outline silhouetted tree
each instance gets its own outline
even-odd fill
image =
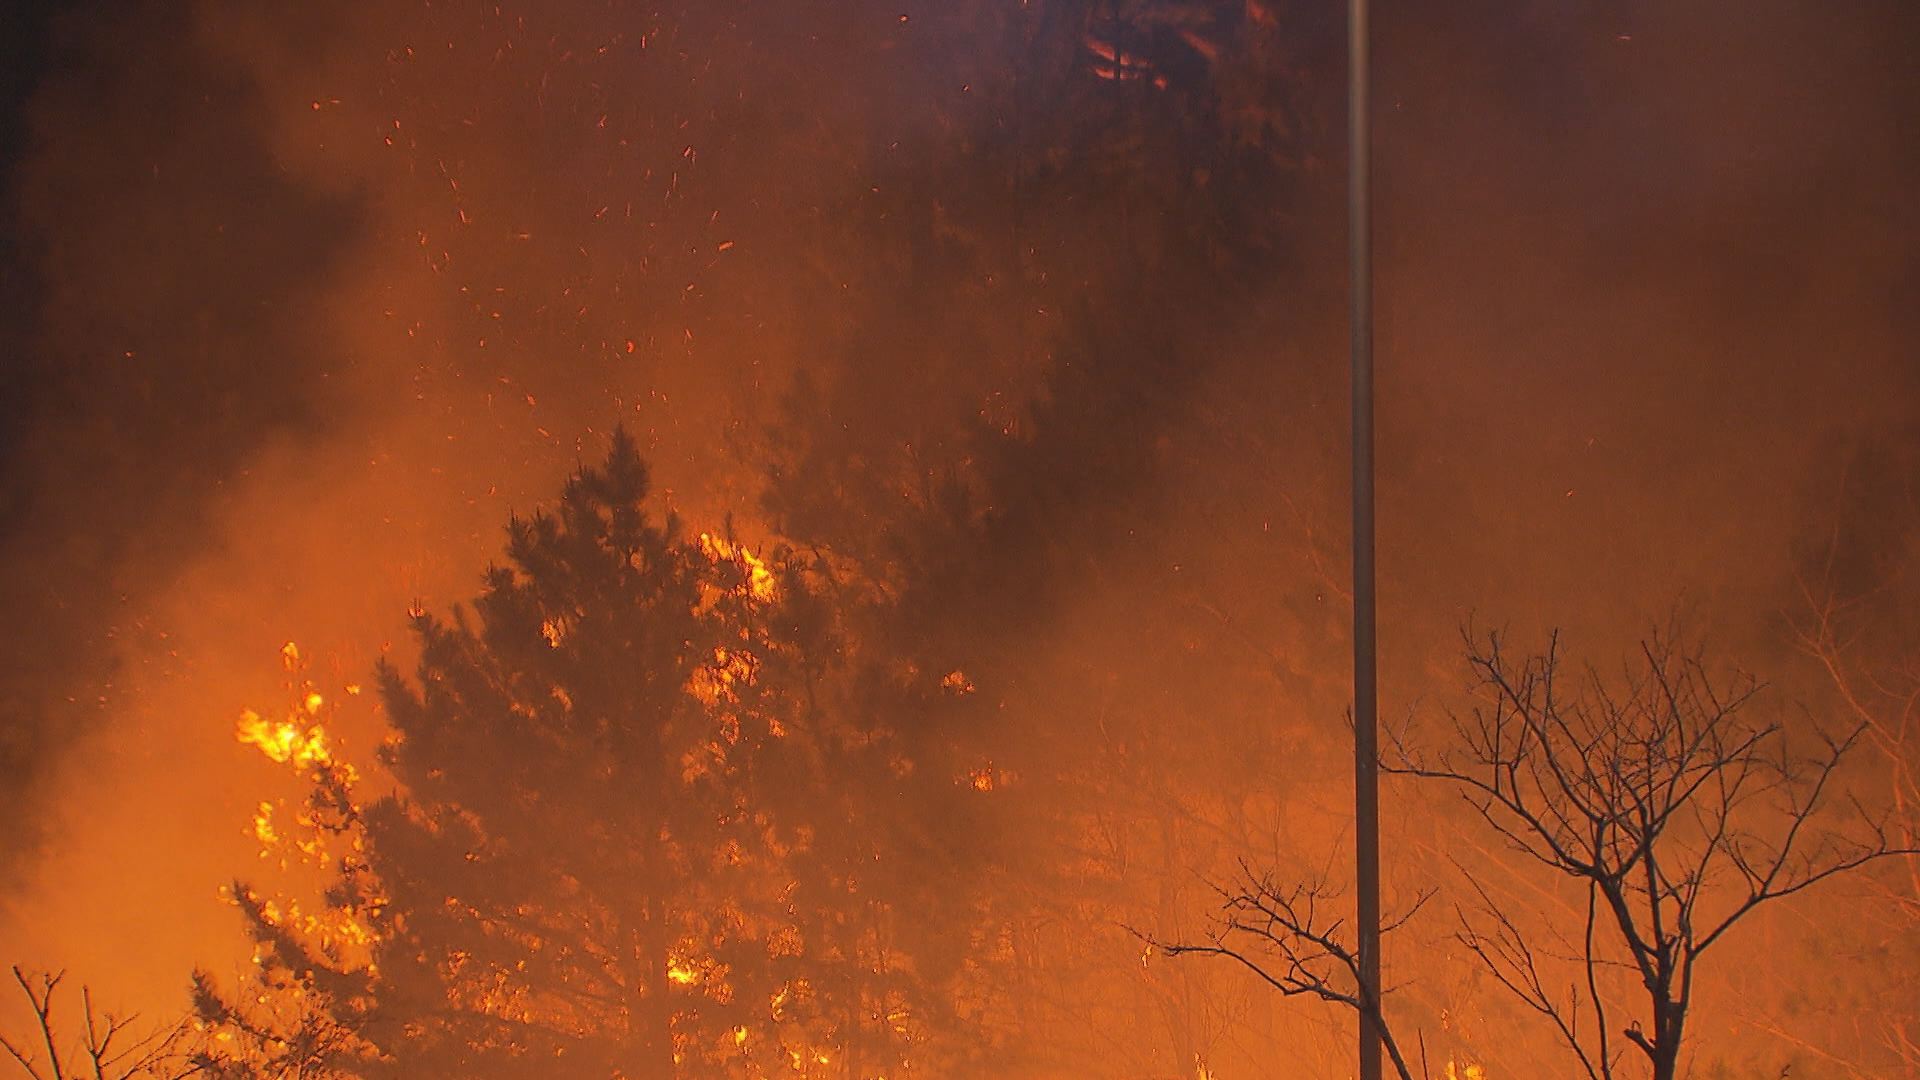
[[[1633,1048],[1654,1080],[1676,1076],[1700,963],[1737,925],[1761,907],[1905,849],[1887,833],[1883,820],[1859,813],[1841,828],[1824,820],[1840,799],[1837,773],[1865,730],[1857,724],[1838,737],[1812,732],[1813,752],[1798,749],[1799,735],[1754,715],[1755,680],[1713,678],[1697,654],[1682,651],[1669,635],[1647,640],[1620,680],[1565,677],[1557,633],[1543,652],[1515,660],[1493,634],[1467,640],[1479,703],[1452,718],[1450,742],[1433,754],[1416,749],[1397,732],[1384,770],[1455,791],[1509,851],[1554,881],[1571,883],[1584,893],[1584,921],[1574,928],[1530,931],[1519,913],[1468,873],[1473,903],[1461,905],[1459,940],[1519,1002],[1548,1023],[1591,1080],[1616,1077]],[[1251,872],[1238,887],[1224,890],[1224,915],[1207,943],[1171,943],[1168,952],[1224,955],[1250,968],[1283,993],[1311,996],[1357,1010],[1352,949],[1340,912],[1322,885],[1277,883],[1272,876]],[[1404,1036],[1388,1043],[1400,1076],[1414,1075]],[[1573,976],[1561,982],[1560,962],[1573,964]]]
[[[122,1016],[96,1009],[90,989],[82,987],[77,1033],[64,1032],[57,1016],[59,988],[65,973],[29,972],[16,965],[11,971],[34,1018],[34,1033],[27,1037],[0,1035],[0,1045],[21,1073],[33,1080],[181,1080],[203,1074],[203,1064],[191,1052],[191,1028],[185,1020],[170,1024],[142,1025],[137,1016]]]
[[[955,976],[955,966],[893,944],[892,929],[914,917],[886,887],[895,836],[843,784],[876,768],[909,787],[916,763],[877,721],[853,722],[827,710],[832,626],[796,561],[777,553],[763,560],[725,536],[684,537],[672,516],[658,523],[647,515],[648,475],[629,438],[617,433],[605,464],[577,473],[554,511],[511,523],[506,566],[492,570],[472,615],[416,617],[421,654],[414,679],[383,667],[380,690],[393,730],[381,757],[400,790],[360,806],[353,774],[301,722],[256,740],[306,768],[313,788],[302,822],[329,834],[336,879],[324,915],[305,916],[240,884],[233,893],[261,955],[254,984],[232,995],[200,980],[200,1014],[235,1048],[216,1057],[235,1076],[518,1076],[839,1075],[854,1047],[869,1070],[893,1070],[925,1047],[933,998],[924,985]]]

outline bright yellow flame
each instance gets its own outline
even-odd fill
[[[316,724],[306,727],[287,721],[271,722],[250,709],[242,713],[236,736],[241,743],[258,747],[264,754],[277,763],[290,763],[301,766],[330,763],[332,759],[323,726]]]
[[[263,801],[258,804],[258,808],[254,818],[254,834],[264,848],[270,848],[277,844],[280,838],[272,820],[274,805],[270,802]],[[264,849],[261,853],[263,859],[268,854]]]
[[[717,560],[733,562],[740,566],[746,575],[746,591],[751,598],[765,603],[774,599],[776,592],[776,579],[766,563],[743,544],[737,543],[703,532],[700,537],[701,548],[708,556]]]

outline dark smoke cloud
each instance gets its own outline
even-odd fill
[[[263,446],[278,438],[316,433],[328,399],[326,375],[339,358],[317,326],[314,301],[356,219],[351,206],[283,173],[267,150],[269,126],[252,81],[200,47],[189,8],[167,3],[83,5],[24,30],[23,50],[40,49],[40,82],[16,115],[24,136],[10,168],[8,276],[35,305],[10,322],[4,499],[0,535],[0,658],[0,807],[12,823],[3,842],[8,858],[36,839],[41,782],[63,752],[129,703],[118,693],[116,640],[136,636],[145,599],[203,549],[209,520],[219,512],[223,488]]]
[[[1919,162],[1899,118],[1915,99],[1909,65],[1916,20],[1895,5],[1703,4],[1464,5],[1420,5],[1383,23],[1382,220],[1386,410],[1403,435],[1387,439],[1405,522],[1433,538],[1409,569],[1415,581],[1446,582],[1446,607],[1485,606],[1518,574],[1532,578],[1516,595],[1576,609],[1628,582],[1652,606],[1682,590],[1723,597],[1747,616],[1768,608],[1794,532],[1792,496],[1822,441],[1841,431],[1890,430],[1912,415],[1917,323],[1913,307],[1915,209],[1904,193]]]

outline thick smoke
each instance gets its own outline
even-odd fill
[[[149,603],[206,552],[227,491],[264,447],[287,437],[309,438],[323,427],[337,351],[320,330],[318,302],[356,218],[352,206],[284,173],[268,151],[272,120],[246,74],[212,62],[192,41],[190,17],[176,5],[154,4],[66,14],[46,27],[42,78],[24,115],[25,156],[13,164],[10,274],[36,308],[8,328],[14,390],[8,401],[4,544],[4,744],[0,798],[15,826],[6,838],[8,856],[39,840],[45,779],[84,738],[137,706],[127,694],[129,652],[150,647]]]
[[[1300,791],[1291,831],[1332,830],[1341,744],[1344,505],[1338,13],[1326,4],[1199,3],[972,5],[685,3],[676,15],[587,2],[510,5],[347,3],[304,9],[206,1],[88,5],[53,20],[10,179],[23,321],[9,331],[19,392],[7,399],[0,797],[23,868],[10,939],[132,996],[165,1001],[186,968],[236,947],[212,889],[250,854],[245,817],[265,782],[231,741],[230,716],[273,695],[277,649],[292,639],[348,682],[400,636],[407,607],[467,598],[509,512],[531,508],[619,422],[638,432],[671,504],[694,519],[818,543],[914,585],[895,631],[1028,698],[1033,761],[1124,713],[1144,744],[1186,743],[1195,769],[1269,770]],[[1730,643],[1774,659],[1799,541],[1821,524],[1819,500],[1857,440],[1902,440],[1915,397],[1915,141],[1903,137],[1916,23],[1899,4],[1468,3],[1381,5],[1379,71],[1382,531],[1390,710],[1452,690],[1452,627],[1470,612],[1528,627],[1569,621],[1602,653],[1686,596]],[[137,930],[161,912],[189,932],[160,949]],[[1102,79],[1127,51],[1165,81]],[[1268,722],[1272,746],[1225,746],[1251,719]],[[1126,706],[1091,708],[1089,684]]]

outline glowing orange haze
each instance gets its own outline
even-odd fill
[[[232,4],[208,3],[197,46],[256,81],[276,162],[307,185],[360,198],[366,219],[319,299],[318,335],[341,357],[320,434],[281,438],[220,495],[191,565],[116,625],[127,711],[59,763],[56,842],[14,894],[0,952],[27,964],[68,969],[127,1007],[171,1011],[196,963],[226,974],[246,962],[248,946],[218,890],[254,870],[293,781],[280,763],[332,755],[367,764],[382,733],[370,696],[355,693],[380,655],[406,662],[408,611],[443,611],[471,597],[509,514],[534,510],[619,422],[639,432],[664,500],[714,554],[744,559],[755,592],[774,586],[752,550],[769,532],[755,500],[794,374],[827,368],[799,280],[803,270],[850,288],[894,272],[838,245],[833,209],[894,178],[862,175],[864,158],[815,153],[806,172],[782,175],[792,146],[835,137],[798,121],[743,149],[701,115],[662,132],[598,89],[605,39],[581,5],[559,5],[543,37],[523,29],[539,13],[457,17],[437,10],[347,4],[338,39],[307,48]],[[1602,657],[1680,595],[1699,601],[1713,624],[1746,628],[1775,606],[1799,512],[1780,493],[1812,474],[1827,430],[1884,426],[1911,410],[1887,386],[1885,341],[1847,342],[1839,327],[1872,318],[1885,261],[1828,250],[1827,275],[1761,324],[1723,311],[1725,282],[1666,249],[1640,274],[1622,274],[1605,240],[1546,227],[1570,196],[1526,171],[1478,175],[1530,148],[1527,107],[1491,90],[1450,111],[1429,74],[1404,89],[1427,134],[1389,125],[1402,177],[1385,190],[1382,541],[1389,713],[1452,688],[1452,627],[1471,611],[1526,628],[1578,620]],[[1192,644],[1196,656],[1254,651],[1282,689],[1263,691],[1289,730],[1325,735],[1300,749],[1291,805],[1271,809],[1312,846],[1341,843],[1339,533],[1341,392],[1324,357],[1337,354],[1337,318],[1255,312],[1159,452],[1186,467],[1194,502],[1222,505],[1218,521],[1142,523],[1140,546],[1182,552],[1183,606],[1220,609],[1219,640]],[[893,417],[804,416],[803,424],[891,423],[885,449],[938,444],[947,417],[1026,417],[1055,359],[1027,342],[1026,320],[1058,321],[1024,311],[987,330],[999,370],[931,370]],[[1114,613],[1065,603],[1035,670],[1068,672],[1107,642]],[[607,141],[559,165],[540,156],[546,117],[592,113]],[[852,131],[890,131],[884,107],[823,84],[803,105]],[[318,688],[305,717],[280,715],[290,641]],[[1094,76],[1136,90],[1135,57],[1102,45]],[[1704,125],[1718,117],[1715,93],[1678,93],[1671,106]],[[1816,118],[1790,114],[1777,138],[1825,146]],[[1240,443],[1211,430],[1213,414],[1263,423]],[[1232,618],[1263,603],[1288,615],[1250,630]],[[990,761],[968,777],[983,794],[1009,782]],[[1691,219],[1697,207],[1672,192],[1655,219]],[[1627,156],[1604,130],[1585,154]],[[1246,404],[1251,389],[1286,402],[1269,413]],[[952,671],[947,688],[972,694],[968,672]],[[1101,223],[1051,223],[1068,239]],[[1728,188],[1715,163],[1700,189]],[[681,957],[672,978],[702,977]],[[338,727],[317,717],[343,702]]]

